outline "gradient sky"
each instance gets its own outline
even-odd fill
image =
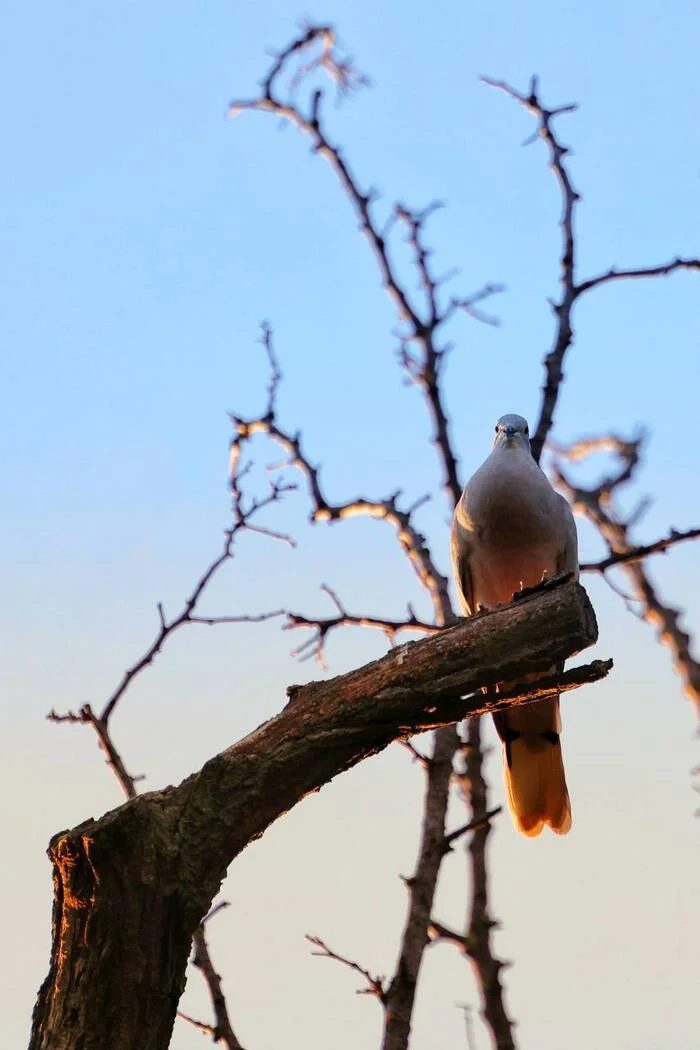
[[[119,804],[120,794],[87,730],[48,724],[45,712],[102,700],[154,636],[157,600],[171,612],[218,549],[227,518],[227,409],[253,413],[262,407],[266,374],[257,339],[260,320],[271,320],[284,373],[282,422],[303,428],[310,457],[322,461],[329,498],[436,493],[419,518],[442,569],[447,570],[447,513],[421,398],[405,387],[395,359],[392,311],[352,212],[329,171],[297,133],[257,114],[225,121],[229,98],[253,93],[271,47],[282,47],[295,31],[295,11],[283,2],[7,4],[0,46],[3,110],[0,417],[4,500],[3,658],[5,848],[0,897],[7,969],[0,993],[3,1046],[25,1045],[35,993],[47,970],[51,896],[46,846],[51,834]],[[547,298],[557,293],[559,200],[541,146],[520,147],[533,128],[527,113],[477,81],[485,73],[524,88],[535,71],[549,104],[579,101],[581,111],[560,121],[583,202],[578,225],[582,273],[700,254],[700,133],[697,71],[700,19],[697,4],[506,2],[384,5],[332,0],[297,13],[334,23],[374,86],[327,116],[362,182],[417,207],[437,197],[449,205],[431,221],[438,270],[460,267],[455,294],[498,280],[508,289],[495,303],[500,329],[457,319],[446,394],[465,479],[488,452],[494,419],[510,410],[533,417],[552,327]],[[515,962],[507,974],[508,1001],[522,1049],[697,1050],[698,827],[689,770],[699,760],[693,718],[665,653],[599,579],[587,581],[601,624],[597,653],[617,661],[610,680],[564,700],[565,751],[575,824],[567,839],[522,840],[501,817],[490,852],[498,952]],[[391,973],[406,904],[399,877],[413,869],[420,816],[421,774],[396,747],[341,778],[279,821],[234,864],[222,894],[233,903],[209,931],[237,1032],[246,1047],[353,1050],[379,1044],[378,1005],[354,995],[354,975],[311,956],[302,936],[313,932],[378,973]],[[635,492],[655,495],[638,539],[698,523],[697,444],[700,315],[697,274],[606,289],[581,303],[556,426],[557,439],[648,423],[652,437]],[[149,789],[175,782],[279,709],[286,685],[320,675],[288,656],[294,638],[271,625],[182,631],[126,697],[113,726],[129,769],[146,774]],[[268,519],[298,538],[296,551],[249,535],[204,604],[213,614],[288,606],[311,614],[329,607],[318,586],[329,582],[353,611],[400,616],[407,600],[429,610],[389,528],[370,520],[310,529],[301,493]],[[465,1045],[458,1002],[479,1003],[469,968],[448,946],[428,950],[414,1030],[413,1050],[448,1050]],[[698,548],[686,547],[653,562],[652,576],[692,630],[700,616]],[[329,645],[330,672],[339,673],[381,653],[382,637],[348,631]],[[436,915],[459,926],[465,908],[464,859],[457,853],[441,879]],[[193,974],[182,1006],[207,1016],[206,994]],[[178,1022],[172,1048],[196,1050],[204,1037]],[[496,747],[490,761],[494,799],[503,798]],[[579,532],[586,558],[601,547],[584,526]],[[478,1023],[477,1047],[486,1050],[489,1038]],[[259,463],[276,457],[258,444]]]

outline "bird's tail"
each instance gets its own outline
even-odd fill
[[[496,724],[504,746],[504,767],[508,802],[516,828],[524,835],[530,837],[538,836],[546,823],[556,834],[565,834],[570,830],[572,822],[570,802],[566,782],[559,735],[560,731],[559,700],[547,700],[511,709],[496,717]]]

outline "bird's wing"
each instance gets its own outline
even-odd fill
[[[578,537],[575,520],[569,503],[563,496],[557,494],[558,505],[561,516],[562,545],[557,560],[556,569],[557,573],[572,573],[576,580],[579,576]]]
[[[471,571],[469,561],[472,548],[470,531],[460,523],[460,505],[458,505],[454,515],[451,533],[451,554],[454,576],[460,608],[464,615],[471,615],[476,612]]]

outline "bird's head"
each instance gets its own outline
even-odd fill
[[[499,419],[495,427],[494,447],[520,447],[530,451],[530,444],[528,423],[524,418],[516,414],[506,414]]]

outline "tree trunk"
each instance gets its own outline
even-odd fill
[[[142,795],[101,818],[55,836],[48,851],[54,866],[54,907],[51,967],[35,1008],[30,1050],[167,1050],[185,975],[191,938],[215,895],[232,859],[301,798],[395,739],[523,701],[524,693],[508,699],[484,697],[479,688],[546,668],[596,641],[596,620],[584,590],[574,582],[559,582],[530,593],[509,606],[465,620],[427,639],[398,647],[381,659],[336,679],[290,688],[288,704],[280,714],[213,759],[179,786]],[[609,667],[595,664],[548,683],[549,693],[602,677]],[[540,699],[545,694],[530,682],[526,700]]]
[[[42,987],[34,1013],[31,1047],[43,1050],[163,1050],[169,1045],[177,1005],[184,988],[186,967],[193,934],[200,916],[181,894],[182,879],[172,841],[172,828],[156,806],[125,805],[98,822],[90,821],[68,833],[60,833],[52,841],[48,851],[54,866],[53,940],[50,971]]]

